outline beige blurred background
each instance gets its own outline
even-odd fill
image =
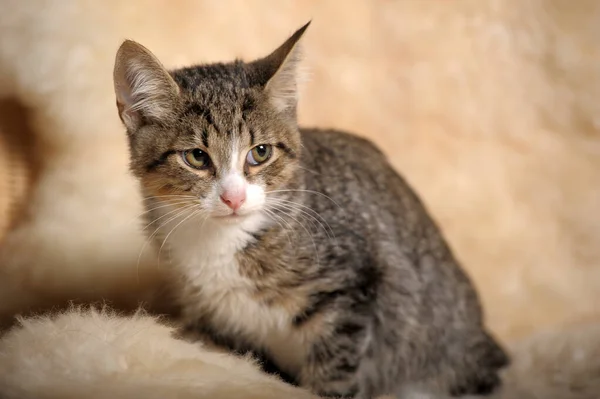
[[[305,37],[305,65],[311,73],[301,97],[300,118],[303,125],[342,128],[375,140],[422,197],[480,291],[492,330],[506,341],[551,326],[569,325],[600,319],[600,49],[600,2],[589,0],[423,0],[219,1],[203,0],[89,1],[0,0],[0,230],[0,319],[7,320],[17,312],[63,304],[68,300],[86,301],[107,298],[127,308],[147,299],[161,304],[166,300],[156,293],[162,275],[151,252],[145,250],[137,262],[145,240],[134,220],[142,211],[135,185],[127,170],[127,148],[114,103],[111,75],[115,52],[123,38],[134,39],[151,49],[168,66],[264,56],[307,20],[313,21]]]

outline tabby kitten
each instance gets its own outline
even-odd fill
[[[497,373],[508,361],[507,356],[485,329],[477,294],[418,197],[371,142],[337,130],[298,129],[296,116],[299,51],[298,41],[306,30],[306,24],[268,56],[254,61],[211,64],[167,71],[149,50],[132,41],[125,41],[117,52],[114,74],[118,110],[129,139],[132,172],[139,178],[158,250],[167,257],[178,279],[184,323],[189,327],[236,351],[251,351],[295,383],[323,396],[369,398],[382,394],[398,394],[413,384],[454,394],[489,393],[501,384]]]

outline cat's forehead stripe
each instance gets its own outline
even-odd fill
[[[201,134],[201,139],[204,146],[204,147],[208,148],[209,147],[208,134],[206,130],[207,129],[202,129]]]
[[[250,142],[251,146],[254,146],[255,142],[255,133],[253,129],[251,128],[247,131],[249,131],[250,138]]]

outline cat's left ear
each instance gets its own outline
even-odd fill
[[[114,81],[114,86],[119,114],[124,124],[130,133],[135,131],[145,123],[156,121],[164,121],[173,116],[179,96],[179,87],[157,58],[145,47],[131,40],[127,40],[120,47],[116,56],[113,75]]]
[[[271,103],[279,113],[289,110],[295,110],[298,99],[298,85],[301,80],[299,69],[299,64],[301,60],[301,50],[299,42],[311,22],[309,21],[292,35],[280,46],[268,56],[253,63],[260,81],[260,84],[263,85]]]

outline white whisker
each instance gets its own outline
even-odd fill
[[[166,195],[148,195],[144,197],[147,198],[168,198],[172,197],[185,198],[196,198],[198,197],[194,195],[184,194],[168,194]]]
[[[313,209],[303,204],[288,200],[279,198],[268,198],[266,202],[276,203],[282,206],[288,207],[288,209],[292,209],[297,211],[317,222],[325,232],[330,240],[331,238],[335,239],[335,234],[333,230],[325,218]]]
[[[127,223],[137,222],[145,215],[155,210],[170,206],[177,206],[192,202],[192,198],[188,199],[181,199],[176,202],[165,201],[163,200],[157,202],[161,204],[151,208],[147,208],[142,212],[130,218]],[[196,197],[193,198],[197,199]]]
[[[310,238],[313,244],[315,254],[317,263],[318,265],[320,264],[320,260],[316,243],[313,236],[307,227],[295,218],[288,212],[286,212],[286,209],[277,208],[278,204],[268,204],[275,210],[277,210],[282,213],[286,216],[294,221],[304,229],[304,230]]]
[[[173,232],[187,220],[198,215],[199,214],[204,210],[200,207],[200,208],[194,211],[177,224],[175,227],[173,227],[164,239],[159,249],[158,253],[158,257],[159,265],[160,265],[161,252],[168,239]]]
[[[178,217],[182,215],[188,210],[193,207],[198,205],[192,204],[194,205],[189,205],[181,208],[177,214],[158,226],[155,230],[150,236],[146,238],[142,247],[139,254],[137,263],[136,270],[138,277],[139,282],[139,268],[141,260],[141,257],[147,245],[151,242],[154,237],[162,227],[174,220]],[[153,224],[156,220],[152,222]]]
[[[312,228],[313,226],[316,230],[317,226],[314,221],[314,218],[310,218],[303,214],[302,211],[289,205],[284,203],[280,203],[272,201],[269,201],[269,204],[277,206],[279,211],[283,211],[284,210],[292,212],[294,211],[299,213],[297,216],[301,217],[304,220],[310,223]]]
[[[265,194],[278,193],[294,192],[298,192],[314,194],[322,196],[327,199],[331,201],[337,206],[341,209],[343,209],[335,200],[327,195],[317,191],[312,190],[300,189],[285,189],[283,190],[278,190],[266,191]]]
[[[321,173],[314,170],[310,169],[300,166],[297,167],[301,169],[302,169],[308,172],[316,175],[320,175]]]
[[[189,200],[182,201],[184,200],[176,202],[171,202],[161,201],[161,205],[156,206],[152,208],[150,208],[136,216],[136,220],[143,216],[153,211],[171,206],[178,206],[187,204],[193,202]]]
[[[145,230],[153,224],[157,222],[159,220],[167,216],[184,208],[188,208],[188,206],[184,206],[186,207],[178,207],[160,216],[153,220],[145,226],[144,226],[142,230]],[[194,207],[192,206],[197,206],[200,204],[186,202],[183,204],[188,203],[189,203],[189,206]]]
[[[287,221],[282,217],[274,213],[272,210],[266,208],[262,210],[280,227],[285,231],[288,238],[288,240],[290,244],[290,248],[294,247],[293,246],[289,231],[292,230],[291,227]],[[289,228],[284,227],[281,222],[285,222],[288,227]]]

